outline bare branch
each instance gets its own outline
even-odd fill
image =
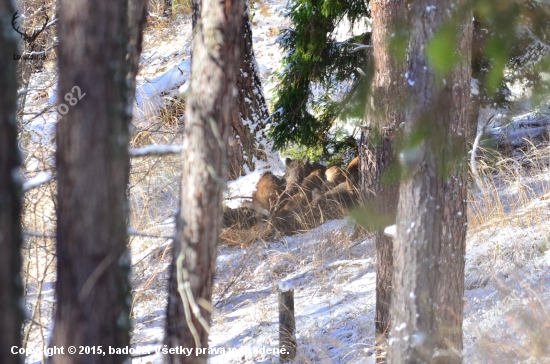
[[[23,192],[26,192],[30,190],[38,187],[49,182],[54,179],[53,175],[51,173],[47,172],[41,172],[41,173],[23,183]]]
[[[129,153],[130,157],[138,157],[158,155],[177,154],[181,153],[183,151],[183,147],[180,145],[148,145],[141,148],[130,148]]]
[[[492,115],[485,123],[482,128],[478,133],[473,144],[471,154],[471,168],[474,179],[479,190],[483,193],[484,190],[482,182],[477,170],[476,154],[481,138],[485,133],[486,129],[490,122],[494,119],[495,115]]]

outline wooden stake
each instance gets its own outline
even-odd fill
[[[297,345],[295,337],[295,327],[294,304],[294,291],[291,289],[279,291],[279,340],[280,358],[281,362],[291,361],[296,355],[296,347]]]

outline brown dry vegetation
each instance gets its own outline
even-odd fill
[[[546,256],[550,246],[549,220],[550,180],[548,176],[550,164],[550,145],[546,144],[532,145],[522,151],[516,149],[511,157],[492,151],[485,150],[477,159],[479,179],[482,189],[471,188],[468,207],[469,233],[467,252],[474,251],[466,267],[465,343],[473,347],[467,361],[475,363],[504,362],[547,363],[550,356],[550,316],[548,310],[550,298],[547,292],[548,265],[542,264],[540,258]],[[500,304],[501,318],[488,320],[478,307],[480,302],[477,291],[491,292],[492,300]]]
[[[350,209],[358,202],[358,193],[352,179],[347,177],[349,173],[339,167],[335,166],[329,168],[330,182],[326,177],[325,166],[287,159],[287,169],[282,181],[270,173],[264,174],[258,183],[254,192],[252,205],[235,209],[227,209],[224,213],[224,225],[226,229],[222,234],[222,241],[230,245],[238,244],[247,245],[259,239],[265,239],[273,236],[277,233],[289,235],[314,228],[326,221],[345,217]],[[350,165],[351,169],[356,168],[357,160],[354,165]]]

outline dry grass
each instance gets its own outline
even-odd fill
[[[500,315],[491,321],[484,320],[485,324],[473,325],[471,334],[477,338],[473,344],[471,353],[468,357],[468,362],[477,363],[550,363],[550,315],[548,310],[550,299],[544,287],[523,281],[516,276],[507,281],[499,280],[499,295]],[[518,284],[521,288],[517,289]]]
[[[480,176],[484,191],[470,191],[468,218],[470,233],[493,227],[516,226],[519,217],[521,227],[537,226],[546,221],[547,215],[547,210],[543,203],[540,207],[532,204],[538,200],[548,199],[550,195],[550,180],[549,176],[550,154],[550,146],[546,145],[534,146],[520,155],[513,157],[506,157],[493,151],[486,153],[478,162]]]
[[[253,227],[249,229],[241,229],[237,225],[247,225],[247,222],[242,221],[234,227],[223,229],[221,236],[221,243],[230,246],[238,245],[242,247],[247,247],[259,240],[266,240],[274,238],[279,239],[283,239],[285,235],[307,232],[330,220],[342,218],[349,215],[349,212],[343,204],[335,200],[324,200],[320,199],[306,205],[298,205],[292,210],[281,213],[276,213],[264,220],[266,217],[259,214],[255,218],[261,217]],[[243,218],[247,218],[243,214]]]
[[[550,363],[550,295],[547,291],[549,275],[548,264],[540,259],[550,250],[550,177],[549,173],[550,149],[549,145],[542,145],[511,157],[496,155],[491,158],[481,157],[479,162],[483,191],[471,191],[469,203],[469,237],[466,279],[467,296],[465,330],[465,363]],[[310,298],[329,297],[339,291],[351,277],[344,275],[333,275],[331,262],[346,260],[350,264],[359,257],[353,249],[358,237],[339,231],[320,230],[322,235],[303,239],[314,243],[269,252],[259,257],[253,252],[260,247],[268,247],[263,243],[252,243],[257,239],[248,237],[246,232],[234,232],[233,241],[248,239],[245,246],[253,253],[243,255],[243,262],[236,263],[239,269],[222,272],[223,276],[239,277],[230,292],[231,302],[242,302],[246,305],[254,304],[242,297],[243,292],[250,291],[257,284],[252,282],[273,282],[309,269],[318,289]],[[336,349],[346,347],[335,335],[343,323],[335,319],[328,330],[300,331],[296,363],[331,362],[335,357],[328,348]],[[369,357],[373,359],[378,343],[362,344],[351,350],[348,359]],[[294,213],[293,219],[299,223],[305,235],[317,224],[307,218],[307,212]],[[260,305],[253,316],[268,323],[272,320],[259,314]],[[365,337],[373,337],[374,333],[368,325],[363,328]],[[363,251],[363,255],[374,256],[374,247]],[[283,236],[275,234],[274,241],[285,241]],[[484,295],[492,297],[493,303],[486,304]],[[217,282],[218,295],[224,284]]]
[[[191,0],[173,0],[172,5],[174,14],[181,14],[188,15],[192,14],[193,9],[192,8]]]
[[[268,37],[273,37],[279,34],[280,34],[280,29],[277,27],[270,27],[268,28],[269,32],[267,33]]]
[[[186,106],[184,97],[172,97],[168,99],[169,103],[168,106],[161,110],[160,113],[161,123],[170,125],[171,126],[175,126],[183,123],[182,121],[185,114]]]
[[[56,183],[53,181],[27,191],[23,198],[22,227],[24,232],[22,254],[23,259],[22,280],[26,311],[26,319],[23,331],[23,347],[42,349],[46,347],[54,310],[53,289],[55,281],[55,234],[56,230],[55,203]],[[52,70],[55,60],[49,59],[43,63],[44,67],[41,73],[35,73],[40,65],[33,63],[25,64],[32,68],[26,97],[20,98],[21,116],[22,123],[19,127],[19,145],[23,158],[22,178],[27,181],[42,172],[54,173],[55,169],[53,141],[53,131],[41,117],[52,110],[48,104],[49,88],[56,83],[56,74]],[[43,17],[36,17],[33,21],[42,22]],[[49,6],[47,2],[43,2],[44,6]]]
[[[149,13],[156,15],[149,17],[150,25],[157,27],[167,26],[170,22],[170,19],[162,17],[165,12],[170,12],[174,15],[179,14],[189,15],[192,14],[192,7],[191,0],[172,0],[172,9],[164,9],[164,0],[149,0]]]
[[[504,320],[495,327],[472,327],[476,337],[473,354],[468,356],[468,362],[545,363],[550,355],[550,297],[548,293],[548,266],[531,264],[534,260],[546,254],[550,248],[549,213],[550,186],[549,179],[550,146],[542,145],[511,157],[483,157],[479,162],[484,191],[471,191],[469,201],[469,234],[479,236],[477,247],[489,239],[487,252],[478,256],[479,262],[468,262],[479,270],[467,273],[467,290],[492,286],[503,306],[501,310]],[[284,236],[268,225],[258,225],[249,231],[225,230],[221,237],[227,246],[238,246],[247,249],[247,254],[241,255],[219,272],[220,277],[229,277],[229,282],[216,282],[214,294],[220,306],[233,302],[248,302],[240,296],[258,281],[268,282],[274,287],[282,277],[309,269],[319,289],[311,298],[337,290],[350,278],[349,273],[333,276],[330,263],[341,259],[351,261],[374,255],[374,247],[357,244],[366,238],[357,232],[323,231],[310,239],[313,243],[279,251],[271,250],[264,240],[271,238],[285,242]],[[52,182],[25,193],[22,229],[26,232],[23,250],[23,280],[28,317],[23,333],[25,343],[46,347],[54,307],[53,286],[55,279],[55,201],[56,183]],[[172,215],[177,206],[183,158],[179,156],[147,157],[132,160],[129,191],[130,209],[129,224],[138,231],[155,236],[168,236],[173,232]],[[168,239],[132,237],[130,247],[136,259],[133,265],[134,298],[132,316],[138,329],[145,319],[154,316],[159,307],[154,305],[166,292],[167,272],[170,256]],[[149,144],[181,144],[182,127],[180,120],[185,111],[185,104],[180,98],[170,99],[167,108],[145,122],[146,128],[135,130],[130,146],[137,147]],[[297,363],[330,362],[331,356],[326,347],[342,347],[330,331],[321,335],[315,332],[302,333]],[[53,171],[53,150],[50,143],[38,143],[30,139],[39,136],[28,131],[22,133],[21,146],[24,151],[26,168],[32,161],[38,170]],[[317,212],[308,207],[305,211],[295,212],[292,216],[299,232],[306,232],[320,224]],[[266,299],[250,313],[259,323],[270,323],[273,319]],[[540,236],[527,246],[518,234],[529,229],[537,229]],[[343,213],[344,209],[336,204],[333,211],[322,210],[321,222]],[[152,24],[160,32],[170,25],[170,21],[157,18]],[[357,328],[363,337],[374,337],[367,325]],[[374,350],[374,344],[351,349],[366,352]],[[46,99],[43,93],[29,94],[29,100]],[[259,2],[259,12],[269,17],[267,7]],[[331,324],[332,331],[340,328],[343,323],[335,320]],[[512,229],[517,235],[498,235],[505,229]],[[174,2],[175,6],[186,6],[187,2]],[[531,279],[527,270],[540,279]],[[34,177],[34,172],[24,177]]]
[[[550,277],[550,260],[544,259],[550,247],[550,208],[550,146],[543,144],[522,152],[517,151],[511,158],[493,153],[492,158],[483,157],[479,160],[483,191],[470,192],[469,211],[469,259],[466,271],[466,286],[469,302],[466,307],[465,342],[470,348],[467,354],[467,361],[473,363],[550,363],[550,295],[547,290]],[[489,316],[493,311],[496,317]]]
[[[254,2],[257,6],[260,14],[265,17],[269,17],[272,15],[270,9],[270,7],[260,0]],[[250,1],[251,3],[252,3],[252,1]],[[253,6],[252,4],[250,5]]]
[[[162,320],[157,315],[159,297],[165,298],[167,293],[168,273],[171,256],[171,239],[175,226],[174,213],[178,208],[183,158],[180,154],[167,156],[154,156],[131,159],[129,194],[130,211],[129,224],[134,230],[150,236],[135,236],[130,238],[129,244],[133,257],[137,257],[133,263],[133,278],[132,283],[133,291],[132,316],[138,329],[143,323],[143,318],[155,316],[155,320]],[[185,111],[185,103],[177,98],[172,100],[165,109],[159,110],[159,116],[150,116],[144,124],[148,127],[134,130],[131,138],[130,147],[135,148],[150,144],[181,144],[183,127],[178,121]],[[133,339],[139,341],[139,336]]]
[[[273,229],[269,224],[265,223],[258,223],[251,228],[246,230],[242,230],[234,228],[223,229],[220,237],[221,243],[230,246],[239,246],[242,248],[251,246],[255,242],[273,237],[275,233]]]

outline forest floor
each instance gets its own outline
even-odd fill
[[[298,351],[295,363],[374,363],[375,338],[374,333],[376,257],[373,239],[368,236],[356,236],[354,220],[349,218],[327,222],[313,230],[291,236],[282,236],[266,241],[259,241],[247,247],[221,246],[219,252],[214,299],[215,307],[209,344],[217,354],[211,355],[210,363],[278,363],[277,356],[262,353],[268,348],[276,348],[278,344],[278,284],[283,281],[294,287]],[[485,190],[470,194],[469,209],[470,222],[467,241],[464,334],[464,363],[549,363],[550,314],[550,189],[550,148],[546,147],[536,151],[547,161],[536,168],[526,167],[484,176]],[[135,345],[147,345],[151,348],[161,346],[166,289],[161,285],[152,288],[151,299],[142,302],[140,312],[136,311]],[[233,183],[239,185],[241,194],[246,195],[246,185],[253,191],[256,177],[251,175]],[[162,363],[159,355],[134,359],[136,363]],[[166,256],[163,269],[167,273],[168,260]]]
[[[277,287],[281,281],[294,286],[298,352],[295,363],[374,363],[375,336],[374,331],[376,257],[373,239],[367,235],[359,235],[351,218],[327,222],[315,229],[292,236],[282,236],[245,246],[220,246],[214,292],[215,307],[209,345],[214,350],[208,363],[279,363],[278,357],[265,351],[278,347],[278,318]],[[483,192],[472,187],[469,202],[469,224],[466,258],[466,289],[464,301],[464,363],[550,363],[550,147],[541,146],[520,157],[496,161],[482,167]],[[162,356],[154,351],[162,348],[170,256],[170,241],[174,228],[173,212],[178,205],[181,156],[140,158],[132,162],[131,189],[131,231],[141,233],[131,238],[134,293],[132,346],[152,354],[133,358],[133,363],[162,363]],[[179,16],[170,24],[150,27],[146,34],[136,100],[138,138],[133,139],[134,147],[149,143],[178,143],[181,139],[181,127],[177,121],[170,124],[170,132],[149,126],[148,119],[159,116],[159,105],[176,105],[180,88],[189,75],[191,31],[190,17]],[[271,100],[275,82],[272,75],[279,68],[282,52],[275,43],[278,30],[289,25],[284,16],[286,5],[283,0],[255,1],[253,23],[254,47],[267,100]],[[47,344],[52,321],[48,318],[53,302],[54,263],[51,257],[36,264],[36,274],[43,282],[29,284],[27,298],[34,303],[39,296],[43,311],[29,337],[29,347]],[[40,171],[52,171],[52,135],[56,118],[48,113],[39,118],[26,120],[27,149],[42,148],[42,152],[30,152],[25,162],[25,175],[30,178]],[[271,164],[259,166],[258,170],[229,184],[227,193],[228,205],[239,204],[238,196],[250,196],[262,172],[269,170],[280,176],[285,172],[278,155],[273,155]],[[27,229],[54,234],[54,224],[35,224],[38,219],[28,218]],[[43,196],[52,197],[51,188],[31,190],[27,197],[35,207]],[[32,214],[51,217],[54,204],[47,202]],[[51,83],[44,103],[55,104],[55,89]],[[33,81],[42,82],[52,74],[45,71]],[[169,117],[181,118],[182,110],[176,110]],[[30,356],[27,363],[40,362],[40,357]]]
[[[376,254],[371,236],[357,236],[352,218],[330,222],[315,229],[289,237],[282,236],[268,241],[259,241],[248,247],[220,246],[214,295],[214,311],[210,344],[213,350],[209,363],[278,363],[278,356],[264,353],[278,346],[278,283],[285,282],[294,287],[298,351],[295,363],[374,363],[375,338],[374,333]],[[550,267],[550,205],[550,149],[542,146],[524,157],[496,162],[494,170],[486,167],[481,172],[485,187],[484,191],[471,191],[470,196],[470,221],[467,246],[464,334],[464,363],[535,363],[550,362]],[[271,74],[278,69],[282,53],[275,43],[277,30],[288,25],[283,15],[286,8],[281,0],[257,2],[253,23],[254,46],[268,103],[271,99],[274,82]],[[166,295],[164,285],[156,285],[148,300],[136,305],[136,324],[134,332],[134,344],[151,348],[161,346]],[[250,196],[262,172],[269,169],[278,175],[284,174],[283,165],[262,166],[255,172],[230,183],[228,196]],[[135,363],[161,363],[161,355],[133,359]],[[167,277],[168,255],[163,260],[163,278]],[[228,199],[227,204],[232,207],[238,205],[240,199]],[[183,43],[188,51],[188,40],[180,36],[176,40]],[[169,38],[162,44],[173,50]],[[160,52],[155,46],[144,54]]]

